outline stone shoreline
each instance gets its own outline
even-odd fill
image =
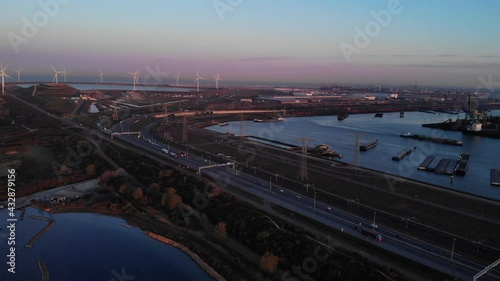
[[[214,279],[218,281],[225,281],[227,280],[223,277],[205,262],[195,253],[188,248],[183,245],[178,243],[163,236],[148,231],[143,232],[150,237],[163,243],[167,244],[176,248],[180,250],[190,257],[194,261],[208,274]]]

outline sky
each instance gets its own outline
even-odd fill
[[[100,69],[109,76],[123,76],[140,68],[143,76],[166,77],[167,73],[181,73],[182,83],[193,83],[197,69],[204,78],[203,84],[213,83],[213,77],[218,71],[223,79],[221,84],[239,81],[302,82],[308,83],[413,84],[437,86],[476,87],[485,81],[499,81],[491,84],[500,89],[500,1],[492,0],[418,0],[317,0],[313,1],[299,0],[170,0],[130,1],[62,0],[13,1],[0,0],[0,61],[8,66],[7,73],[12,76],[15,69],[23,68],[23,75],[46,75],[49,81],[52,76],[50,64],[59,70],[66,69],[76,81],[82,76],[96,77]],[[170,82],[175,79],[171,76],[164,80]]]

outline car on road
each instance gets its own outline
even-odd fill
[[[285,191],[282,189],[280,189],[279,192],[283,193]]]
[[[297,195],[296,198],[298,199],[302,199],[300,198],[302,197]]]
[[[328,206],[327,205],[326,210],[331,211],[332,211],[332,208]]]

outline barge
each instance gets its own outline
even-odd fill
[[[359,148],[361,151],[366,151],[370,149],[375,147],[378,143],[378,139],[377,139],[374,141],[370,142],[360,145]]]
[[[412,152],[411,148],[406,148],[402,150],[397,156],[393,156],[392,159],[392,160],[397,161],[403,160],[404,158]]]
[[[453,175],[455,171],[457,165],[459,161],[454,159],[450,159],[450,162],[449,160],[448,164],[445,169],[444,174],[449,175]]]
[[[500,169],[491,169],[490,172],[490,184],[493,185],[500,186]]]
[[[403,134],[401,134],[400,137],[406,138],[410,138],[419,140],[424,141],[431,141],[435,143],[445,144],[454,145],[460,146],[463,145],[462,141],[434,137],[422,135],[407,133]]]
[[[435,170],[433,171],[437,174],[444,174],[445,172],[445,170],[450,160],[451,159],[441,159],[438,164]]]
[[[429,155],[431,156],[427,156],[424,160],[417,168],[419,170],[426,170],[429,165],[435,158],[435,156]]]
[[[465,175],[466,172],[468,167],[470,155],[472,154],[468,153],[464,153],[464,151],[461,155],[461,157],[456,169],[455,172],[458,175]]]

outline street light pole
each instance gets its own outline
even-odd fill
[[[374,231],[376,224],[376,212],[374,212],[374,215],[373,226],[372,227]]]
[[[451,258],[453,261],[454,250],[455,240],[456,240],[454,237],[453,242],[451,254]]]
[[[314,196],[313,207],[316,208],[316,191],[314,191]]]
[[[272,176],[270,177],[269,186],[269,190],[271,193],[272,183]]]

